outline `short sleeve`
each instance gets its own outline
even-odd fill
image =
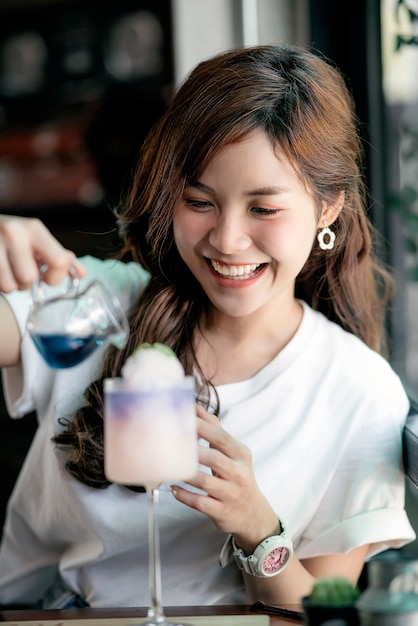
[[[408,399],[400,387],[398,393],[394,394],[394,400],[399,404],[386,403],[385,410],[380,411],[370,402],[370,412],[365,405],[359,414],[367,416],[348,437],[345,452],[337,466],[323,497],[298,546],[298,557],[305,558],[328,553],[343,553],[365,544],[371,544],[368,558],[385,549],[401,547],[416,538],[405,510],[405,478],[402,462],[402,435],[408,408]]]

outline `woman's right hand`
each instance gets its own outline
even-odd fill
[[[9,293],[13,291],[29,288],[40,275],[40,269],[43,265],[42,280],[52,285],[60,283],[67,276],[71,268],[79,278],[86,275],[86,269],[78,262],[74,253],[64,248],[50,232],[41,221],[35,218],[27,218],[8,215],[0,215],[0,292]],[[6,299],[0,295],[0,368],[19,365],[20,359],[20,347],[21,337],[17,321]]]
[[[7,293],[28,288],[39,277],[41,266],[47,266],[42,275],[42,280],[51,285],[60,283],[68,274],[71,267],[78,277],[84,277],[86,272],[82,265],[78,262],[74,253],[64,248],[39,219],[20,217],[8,215],[0,215],[0,291]]]

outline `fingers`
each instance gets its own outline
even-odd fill
[[[198,417],[204,420],[214,424],[219,424],[219,421],[217,416],[206,411],[200,404],[196,404],[196,412]]]
[[[268,508],[257,484],[253,468],[252,454],[249,448],[226,431],[215,416],[208,413],[201,407],[197,407],[197,429],[199,438],[204,440],[210,445],[199,445],[199,463],[201,468],[192,479],[188,479],[186,487],[173,486],[172,491],[176,500],[208,516],[217,527],[226,532],[242,532],[248,524],[248,519],[254,519],[258,525],[257,511]]]
[[[86,270],[78,261],[74,253],[63,248],[62,247],[59,257],[55,256],[50,260],[47,259],[43,261],[43,265],[46,265],[46,269],[43,269],[42,274],[42,280],[47,283],[52,285],[60,283],[70,272],[74,276],[81,278],[86,275]]]
[[[247,459],[248,449],[245,445],[238,441],[223,428],[217,417],[208,413],[199,406],[197,413],[197,432],[199,437],[207,441],[212,449],[219,450],[229,458],[238,460],[242,458]]]
[[[215,477],[222,477],[232,481],[241,483],[243,474],[246,481],[248,473],[252,471],[252,455],[248,447],[244,444],[237,440],[224,429],[216,416],[205,411],[202,407],[198,405],[196,410],[197,414],[197,431],[198,437],[208,442],[209,447],[199,446],[199,462],[203,465],[207,466]]]
[[[172,485],[171,490],[176,500],[198,511],[207,515],[213,519],[219,515],[221,510],[222,505],[212,497],[189,490],[177,485]]]
[[[184,487],[175,485],[170,488],[176,500],[208,516],[215,525],[224,532],[233,532],[248,539],[248,543],[259,543],[259,535],[264,533],[265,518],[271,526],[271,516],[276,521],[276,515],[258,486],[254,472],[252,454],[250,448],[236,439],[223,428],[217,417],[198,406],[196,410],[197,416],[197,429],[199,438],[205,440],[209,445],[200,445],[198,455],[201,468],[192,479],[189,479]]]
[[[73,252],[66,250],[53,236],[40,220],[32,218],[22,218],[10,216],[0,216],[0,290],[4,292],[10,292],[16,289],[26,289],[40,276],[40,266],[48,266],[42,278],[50,284],[56,284],[62,281],[69,272],[71,266],[77,277],[85,276],[86,271],[78,262]]]
[[[199,471],[193,479],[188,481],[190,485],[208,493],[213,497],[223,499],[231,494],[231,490],[245,490],[248,484],[253,482],[252,455],[248,447],[235,439],[223,429],[218,420],[206,420],[198,417],[198,436],[209,443],[209,446],[200,445],[198,451],[199,464],[208,468],[209,472]]]

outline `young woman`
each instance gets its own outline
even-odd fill
[[[181,87],[143,146],[129,196],[117,212],[123,244],[120,260],[74,259],[37,220],[0,217],[1,356],[9,412],[17,418],[36,408],[40,425],[10,501],[0,554],[0,602],[61,606],[72,593],[91,606],[144,606],[148,604],[146,494],[108,482],[103,471],[103,377],[118,376],[125,361],[139,343],[159,341],[170,345],[196,380],[200,470],[187,486],[162,486],[160,508],[164,605],[298,602],[319,576],[340,575],[356,582],[366,560],[385,548],[402,546],[415,538],[404,509],[404,481],[401,462],[401,435],[408,409],[406,392],[384,356],[384,318],[390,278],[374,257],[361,164],[361,147],[351,97],[339,72],[326,59],[294,46],[264,46],[227,52],[200,64]],[[98,352],[74,369],[53,371],[44,364],[24,330],[30,301],[27,290],[45,263],[49,268],[43,279],[56,285],[72,267],[84,282],[97,277],[109,284],[130,314],[130,336],[126,349]]]

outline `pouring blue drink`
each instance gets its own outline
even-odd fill
[[[69,287],[60,295],[47,298],[45,287],[40,279],[32,288],[32,304],[26,325],[29,333],[36,347],[48,365],[53,368],[68,368],[77,365],[86,359],[100,346],[109,341],[120,349],[125,345],[129,332],[129,326],[124,312],[114,294],[100,281],[93,281],[80,291],[78,278],[69,276]]]
[[[95,336],[77,337],[58,334],[44,334],[30,333],[36,347],[46,362],[49,366],[56,369],[72,367],[80,363],[90,356],[97,348],[104,343],[104,338],[100,335]]]

